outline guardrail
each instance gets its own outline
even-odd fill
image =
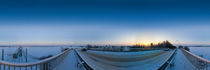
[[[164,63],[157,69],[160,70],[166,70],[166,69],[169,65],[170,63],[171,65],[172,59],[173,59],[175,54],[177,50],[178,49],[175,49],[168,59],[164,62],[166,63]]]
[[[63,52],[58,54],[58,55],[51,57],[47,59],[42,60],[37,62],[25,63],[14,63],[2,61],[0,61],[0,70],[51,70],[59,64],[59,63],[63,61],[66,56],[67,56],[71,49],[68,49],[64,51]]]
[[[78,57],[80,61],[86,70],[95,70],[89,66],[81,57],[78,53],[78,52],[74,50],[76,53],[76,54]]]
[[[121,48],[90,48],[89,50],[102,51],[106,51],[119,52],[130,52],[143,51],[156,50],[167,50],[169,48],[129,48],[129,50],[125,51]]]
[[[210,70],[210,61],[207,60],[194,54],[193,54],[190,52],[183,49],[181,49],[181,50],[189,61],[191,62],[194,67],[194,69],[199,70]]]

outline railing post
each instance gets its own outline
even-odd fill
[[[45,64],[46,70],[49,70],[48,63]]]
[[[37,70],[37,65],[35,65],[35,70]]]
[[[10,65],[8,65],[8,70],[10,70]]]
[[[44,70],[44,64],[40,64],[40,70]]]
[[[31,70],[33,70],[33,66],[31,66]]]
[[[28,56],[28,52],[27,51],[28,51],[26,47],[26,61],[27,63],[28,61],[27,60]]]
[[[4,64],[3,68],[4,67],[3,69],[5,70],[5,64]]]
[[[4,49],[2,49],[2,61],[4,61]]]
[[[44,64],[44,70],[47,70],[46,64]]]
[[[206,70],[207,70],[207,69],[208,65],[207,67],[208,63],[206,61]]]
[[[25,66],[25,70],[27,70],[27,66]]]

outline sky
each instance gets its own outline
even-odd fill
[[[166,40],[170,40],[173,44],[192,45],[210,45],[210,0],[0,0],[0,44],[3,45],[68,45],[84,45],[88,44],[103,45],[133,45],[137,43],[158,42]]]

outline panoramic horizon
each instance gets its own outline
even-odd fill
[[[210,68],[210,4],[210,0],[0,0],[0,70],[209,70]]]
[[[19,1],[0,1],[0,16],[0,34],[0,45],[83,45],[87,44],[102,45],[134,45],[137,43],[155,43],[167,40],[171,42],[176,45],[210,45],[210,30],[209,32],[210,24],[209,25],[210,19],[209,15],[210,9],[208,8],[209,4],[207,2],[203,2],[195,0],[189,2],[187,0],[178,0],[174,2],[176,0],[168,1],[161,0],[157,1],[135,0],[128,1],[124,0],[120,1],[116,0],[116,1],[107,0],[97,1],[89,0],[91,1],[83,1],[85,0],[77,1],[73,0],[67,1],[60,1],[56,0],[50,1],[46,0],[42,1],[27,1],[21,0]],[[189,3],[185,4],[187,2]]]

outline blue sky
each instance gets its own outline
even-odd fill
[[[210,33],[209,29],[210,25],[210,1],[206,0],[97,0],[35,0],[0,0],[0,44],[6,45],[11,44],[72,44],[76,45],[93,44],[100,44],[129,45],[136,43],[134,42],[148,41],[153,42],[167,40],[171,41],[175,44],[198,45],[210,45]]]

